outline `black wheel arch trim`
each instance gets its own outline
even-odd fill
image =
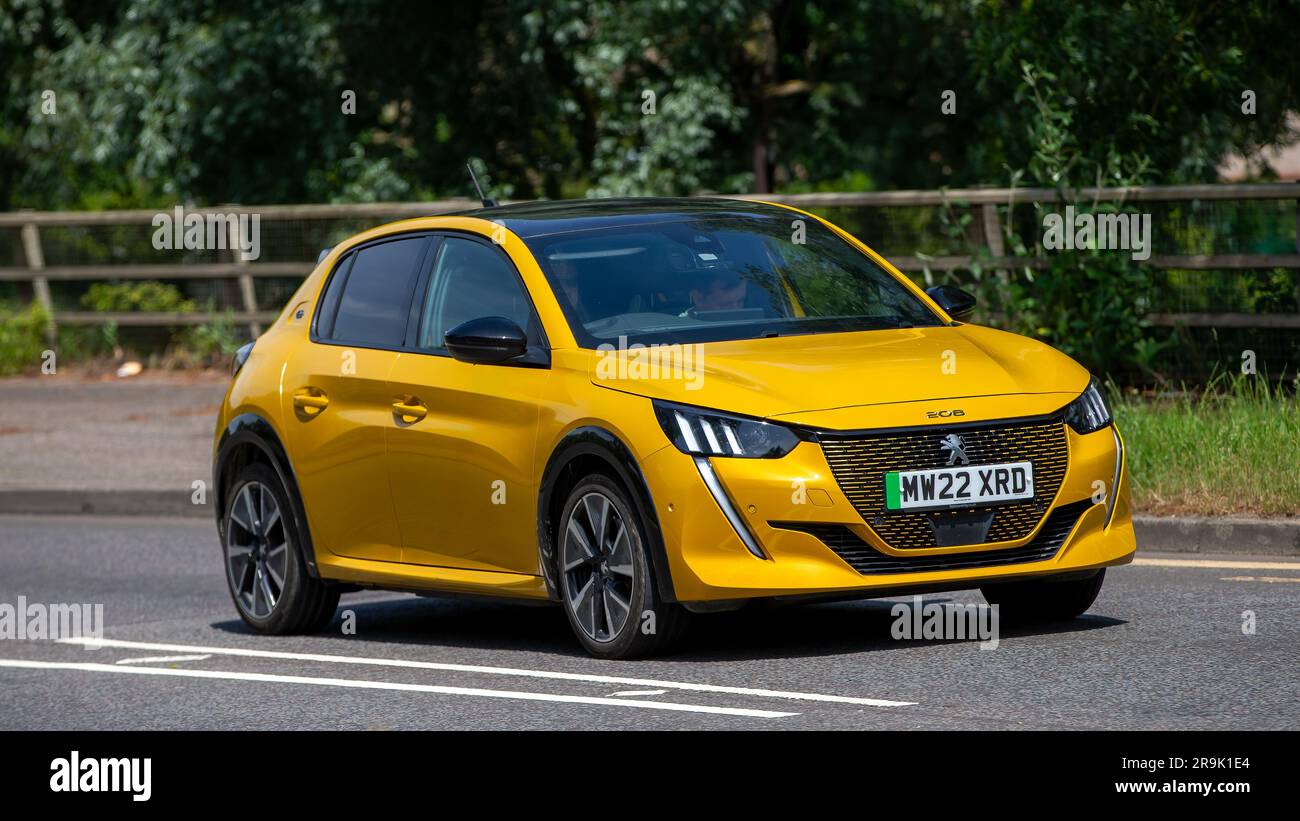
[[[250,445],[257,448],[266,456],[290,499],[298,537],[294,544],[310,576],[315,579],[321,579],[316,563],[314,546],[303,502],[292,466],[282,442],[269,421],[255,413],[248,412],[233,417],[223,431],[217,447],[213,465],[213,485],[216,502],[214,506],[218,529],[224,544],[223,522],[226,502],[224,494],[232,454],[242,445]]]
[[[554,526],[550,513],[555,502],[554,491],[559,476],[575,459],[585,456],[599,457],[612,468],[616,476],[629,491],[647,530],[648,559],[660,599],[666,602],[677,602],[665,546],[652,496],[639,466],[629,447],[614,433],[599,426],[582,426],[567,432],[552,451],[543,474],[538,496],[537,531],[540,563],[548,594],[553,599],[559,600],[555,566],[556,546],[553,539]]]

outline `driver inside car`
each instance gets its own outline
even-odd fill
[[[690,291],[692,306],[682,313],[683,317],[693,316],[700,312],[736,310],[744,309],[747,292],[747,281],[732,269],[715,269],[700,276],[698,281]]]

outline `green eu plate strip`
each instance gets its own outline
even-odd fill
[[[891,510],[896,510],[901,508],[899,472],[889,472],[885,474],[885,485],[887,508]]]

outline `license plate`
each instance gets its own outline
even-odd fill
[[[989,503],[1033,498],[1034,494],[1032,462],[1017,462],[990,465],[958,466],[935,469],[890,472],[885,474],[886,505],[889,510],[975,506]]]

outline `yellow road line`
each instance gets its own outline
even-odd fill
[[[1278,583],[1300,583],[1300,577],[1249,576],[1232,576],[1230,577],[1224,577],[1220,580],[1230,581],[1249,582]]]
[[[1264,561],[1207,560],[1201,559],[1172,559],[1137,557],[1132,564],[1142,566],[1227,569],[1287,570],[1300,571],[1300,562]]]

